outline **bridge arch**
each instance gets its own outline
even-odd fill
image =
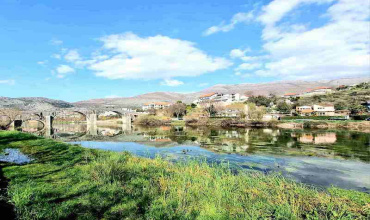
[[[46,128],[46,124],[45,122],[41,120],[35,119],[30,118],[30,119],[23,120],[22,122],[22,126],[23,126],[28,122],[32,121],[36,121],[42,124],[42,128],[37,130],[38,131],[33,131],[35,132],[39,132],[45,129]],[[31,132],[32,134],[32,131]]]

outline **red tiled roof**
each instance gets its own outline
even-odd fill
[[[148,103],[144,103],[144,105],[152,105],[150,104],[159,105],[169,105],[172,103],[164,102],[150,102]]]
[[[200,98],[210,97],[214,95],[215,94],[217,93],[212,92],[214,93],[210,93],[206,94],[200,96]]]
[[[288,93],[284,94],[284,96],[290,96],[299,95],[296,93]]]

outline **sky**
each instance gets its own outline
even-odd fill
[[[72,102],[96,98],[128,97],[150,92],[167,91],[186,93],[198,91],[217,84],[232,84],[269,82],[281,80],[316,80],[363,76],[370,76],[370,0],[187,0],[141,0],[131,1],[113,0],[97,1],[67,0],[0,0],[0,96],[13,97],[44,97],[64,100]]]

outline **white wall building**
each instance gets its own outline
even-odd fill
[[[164,102],[153,102],[149,103],[145,103],[142,107],[143,110],[156,109],[161,109],[168,108],[171,104],[172,103]]]

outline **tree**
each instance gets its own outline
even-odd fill
[[[201,108],[206,112],[207,112],[209,117],[213,116],[221,109],[216,106],[218,106],[215,102],[211,101],[207,101],[209,102],[204,102],[200,104]]]
[[[287,113],[285,112],[290,112],[290,111],[292,108],[292,106],[287,103],[283,101],[282,101],[278,103],[276,107],[277,111]]]
[[[2,126],[4,128],[8,127],[9,125],[15,121],[17,117],[21,116],[21,111],[17,109],[9,108],[3,108],[5,109],[0,109],[0,116],[6,116],[1,118],[8,118],[9,120],[3,123]]]
[[[198,106],[194,103],[192,103],[191,106],[191,108],[196,108]]]
[[[147,111],[149,115],[156,115],[157,111],[156,109],[151,109],[153,108],[147,110]]]
[[[349,109],[351,112],[351,114],[360,114],[366,111],[366,107],[365,107],[362,105],[353,105],[349,107]]]
[[[346,103],[342,101],[339,101],[335,103],[334,106],[335,110],[343,110],[347,109],[347,104]]]
[[[253,103],[258,106],[262,106],[269,107],[271,102],[273,101],[273,100],[267,97],[260,95],[258,96],[253,96],[249,97],[247,103]]]
[[[260,121],[261,119],[262,121],[263,116],[266,112],[266,107],[262,106],[256,106],[256,104],[252,103],[248,103],[246,106],[245,115],[246,113],[247,119]]]
[[[178,118],[177,119],[182,115],[185,115],[186,111],[186,106],[185,104],[181,102],[177,102],[176,104],[171,105],[169,109],[173,115],[174,115]]]

